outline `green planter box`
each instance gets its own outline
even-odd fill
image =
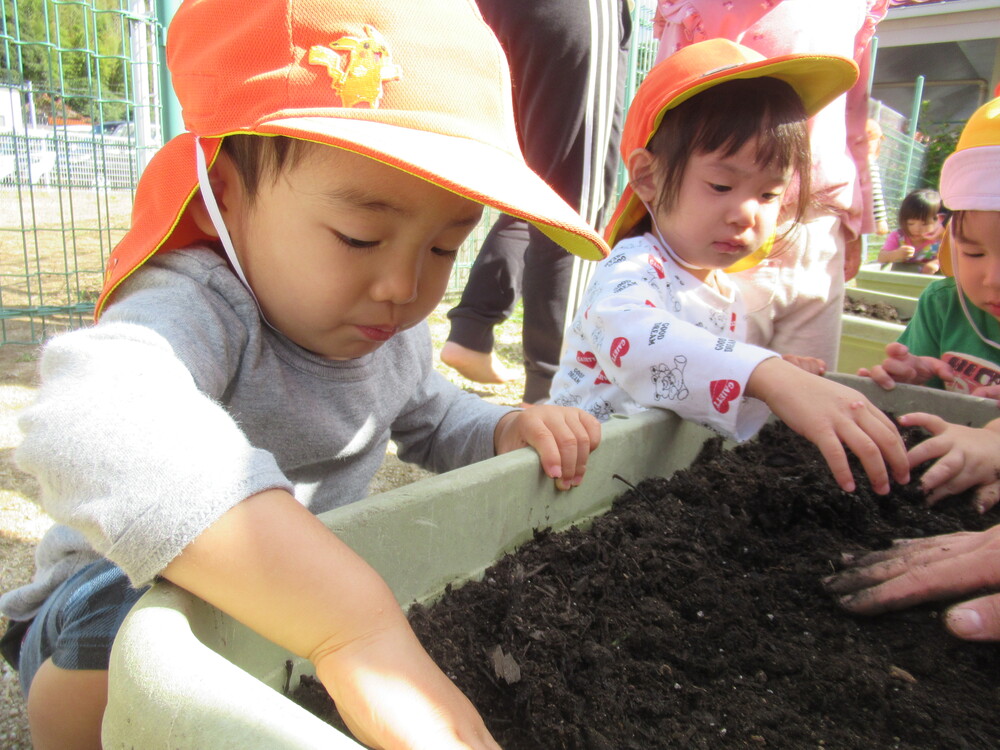
[[[904,329],[904,325],[845,313],[842,317],[842,326],[838,357],[837,372],[854,375],[860,367],[869,367],[881,363],[885,357],[885,349],[886,345],[897,340]]]
[[[540,472],[535,454],[527,448],[458,471],[432,477],[321,516],[322,520],[383,574],[402,604],[433,599],[447,583],[468,580],[529,538],[536,527],[566,528],[604,511],[625,488],[615,473],[634,483],[650,476],[666,476],[690,464],[711,432],[662,411],[607,422],[601,446],[591,458],[584,484],[569,493],[557,493]],[[127,617],[113,648],[109,679],[109,701],[102,732],[105,750],[141,748],[145,750],[277,750],[361,747],[281,695],[284,684],[297,685],[299,674],[312,671],[310,665],[260,637],[211,606],[168,583],[155,584]],[[995,403],[986,400],[906,385],[886,393],[866,379],[835,374],[834,378],[864,392],[884,409],[900,412],[918,410],[936,412],[956,421],[979,425],[995,416]]]
[[[853,287],[892,294],[898,296],[918,298],[924,289],[933,281],[940,280],[943,276],[907,273],[903,272],[883,271],[877,267],[864,266],[852,282]],[[847,293],[851,293],[852,289],[848,287]]]

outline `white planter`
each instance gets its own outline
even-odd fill
[[[606,423],[601,445],[591,458],[583,485],[568,493],[558,493],[540,471],[535,454],[528,448],[450,473],[426,479],[321,516],[323,521],[382,573],[402,604],[435,598],[447,583],[468,580],[529,538],[536,527],[563,528],[605,511],[626,488],[615,473],[634,483],[650,476],[666,476],[690,464],[711,432],[662,411],[655,411]],[[145,750],[268,750],[361,747],[281,695],[284,684],[297,685],[300,673],[312,673],[310,665],[260,637],[211,606],[168,583],[155,584],[128,616],[113,647],[103,738],[105,750],[141,748]],[[857,377],[836,375],[832,378],[858,388],[883,408],[900,413],[917,409],[946,415],[950,420],[979,425],[996,416],[995,402],[904,385],[888,393]]]

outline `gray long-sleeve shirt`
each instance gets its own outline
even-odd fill
[[[330,361],[305,351],[265,325],[253,299],[221,258],[208,249],[192,248],[157,256],[125,282],[98,325],[60,336],[47,345],[42,359],[42,383],[36,402],[21,417],[24,439],[15,456],[22,468],[39,478],[43,507],[57,522],[38,546],[34,582],[0,597],[0,610],[13,619],[31,618],[50,592],[77,569],[103,555],[121,567],[136,586],[147,584],[207,527],[238,502],[268,488],[285,488],[315,514],[362,499],[393,438],[401,458],[441,472],[492,456],[494,426],[510,409],[491,404],[454,386],[433,370],[430,336],[426,323],[396,336],[370,355],[347,361]]]

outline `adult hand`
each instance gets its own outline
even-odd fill
[[[922,539],[899,539],[887,550],[872,552],[857,558],[845,556],[849,568],[822,580],[826,589],[837,596],[839,604],[852,613],[871,615],[902,609],[922,603],[955,599],[977,590],[1000,590],[1000,525],[980,532],[961,532]],[[945,614],[945,624],[954,635],[967,640],[982,641],[1000,640],[1000,594],[987,594],[953,606]]]
[[[982,513],[993,507],[1000,499],[1000,419],[993,420],[981,429],[950,423],[938,416],[920,412],[899,416],[900,425],[921,427],[931,432],[933,436],[912,447],[908,454],[911,469],[931,460],[938,460],[922,474],[921,485],[931,505],[943,498],[960,493],[972,487],[978,487],[973,500],[976,509]]]
[[[534,405],[522,411],[511,412],[502,418],[495,429],[494,440],[497,455],[528,446],[533,447],[539,455],[543,469],[548,476],[555,479],[557,489],[566,490],[581,483],[590,453],[599,445],[601,437],[601,424],[591,413],[576,408],[551,405]]]
[[[950,365],[937,358],[926,356],[919,356],[911,354],[906,346],[898,342],[892,342],[885,347],[886,357],[882,363],[871,368],[860,368],[857,372],[858,376],[868,377],[885,390],[891,390],[899,383],[922,385],[935,376],[947,383],[954,379],[954,372]]]
[[[860,269],[863,258],[863,243],[860,236],[852,240],[848,240],[845,245],[844,280],[849,281],[855,278]]]

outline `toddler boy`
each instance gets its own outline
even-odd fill
[[[259,0],[185,0],[169,29],[167,58],[188,131],[167,143],[148,165],[137,190],[132,227],[110,258],[95,327],[61,336],[45,348],[38,401],[25,413],[19,463],[40,479],[44,507],[57,523],[40,544],[36,579],[0,600],[14,626],[7,643],[18,654],[35,748],[97,747],[106,697],[108,652],[121,621],[145,587],[160,576],[174,582],[311,662],[349,725],[362,742],[384,748],[497,748],[476,711],[422,650],[386,583],[313,515],[363,498],[392,438],[403,458],[439,472],[531,444],[545,469],[563,489],[578,484],[600,435],[597,421],[579,410],[549,407],[519,411],[492,405],[451,385],[434,372],[426,317],[442,299],[456,252],[480,218],[483,203],[525,219],[576,254],[599,259],[608,248],[571,208],[527,168],[516,141],[507,61],[471,0]]]

